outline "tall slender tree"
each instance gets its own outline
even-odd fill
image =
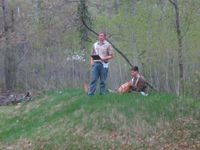
[[[178,44],[178,60],[179,72],[179,76],[177,86],[178,90],[177,88],[177,95],[185,94],[184,93],[184,80],[183,73],[184,75],[183,59],[183,46],[182,33],[180,25],[181,25],[180,22],[180,14],[178,2],[177,0],[169,0],[169,1],[173,6],[175,11],[176,23],[176,29]]]
[[[12,91],[15,89],[16,85],[16,72],[17,68],[16,61],[16,57],[14,51],[13,47],[12,49],[11,39],[14,32],[14,12],[11,8],[11,14],[9,14],[8,10],[8,0],[2,0],[2,6],[1,4],[3,16],[3,28],[4,26],[3,34],[5,38],[5,45],[6,45],[4,49],[4,66],[5,80],[6,90]],[[11,20],[10,22],[9,24],[9,20]]]
[[[89,13],[88,8],[86,4],[86,0],[80,0],[79,5],[78,3],[77,15],[79,19],[79,24],[78,28],[80,36],[80,43],[81,49],[85,49],[87,44],[86,42],[89,40],[88,33],[89,35],[87,28],[83,25],[82,20],[83,18],[87,24],[87,25],[91,26],[92,24],[91,17]]]

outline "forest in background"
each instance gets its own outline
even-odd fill
[[[98,38],[88,31],[82,23],[81,16],[85,19],[87,24],[96,31],[105,31],[108,39],[126,55],[132,64],[139,66],[141,72],[145,77],[154,87],[160,91],[180,94],[180,84],[181,82],[182,94],[190,95],[200,98],[200,32],[199,28],[200,24],[200,0],[194,0],[191,1],[185,0],[99,0],[14,0],[0,0],[0,91],[8,91],[40,90],[45,91],[56,89],[60,89],[68,87],[82,87],[84,82],[88,82],[90,73],[89,57],[92,45]],[[115,51],[115,56],[110,65],[108,84],[109,88],[114,89],[123,83],[130,79],[130,67],[122,57]],[[179,27],[177,30],[177,11],[179,19]]]

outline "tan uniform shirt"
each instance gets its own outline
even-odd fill
[[[108,41],[105,40],[103,43],[99,42],[99,41],[95,43],[94,42],[93,48],[91,54],[92,55],[99,55],[100,57],[104,57],[109,56],[113,54],[113,49],[111,45]],[[94,60],[94,62],[98,62],[102,60]]]

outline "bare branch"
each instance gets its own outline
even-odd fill
[[[30,50],[30,48],[26,48],[26,50],[23,55],[22,57],[21,55],[21,58],[16,64],[17,67],[22,61],[23,63],[23,61],[26,57],[27,54]]]
[[[170,0],[169,1],[170,3],[174,5],[174,7],[176,7],[176,3],[174,1]]]

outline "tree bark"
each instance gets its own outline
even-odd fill
[[[179,74],[177,86],[178,86],[177,89],[178,87],[177,91],[177,95],[180,96],[182,94],[184,94],[184,80],[183,75],[184,71],[183,62],[183,47],[182,34],[180,26],[180,17],[178,4],[177,0],[169,0],[169,1],[173,6],[175,10],[176,18],[176,29],[178,44],[178,60]]]
[[[9,26],[8,19],[9,16],[8,11],[8,1],[6,0],[2,0],[2,4],[3,22],[4,28],[3,35],[5,36],[5,40],[6,44],[4,54],[4,68],[5,80],[6,90],[9,91],[13,91],[15,89],[16,85],[16,70],[17,70],[15,54],[12,46],[11,47],[9,30],[10,28],[11,32],[14,32],[14,12],[12,9],[11,14],[11,26]]]

